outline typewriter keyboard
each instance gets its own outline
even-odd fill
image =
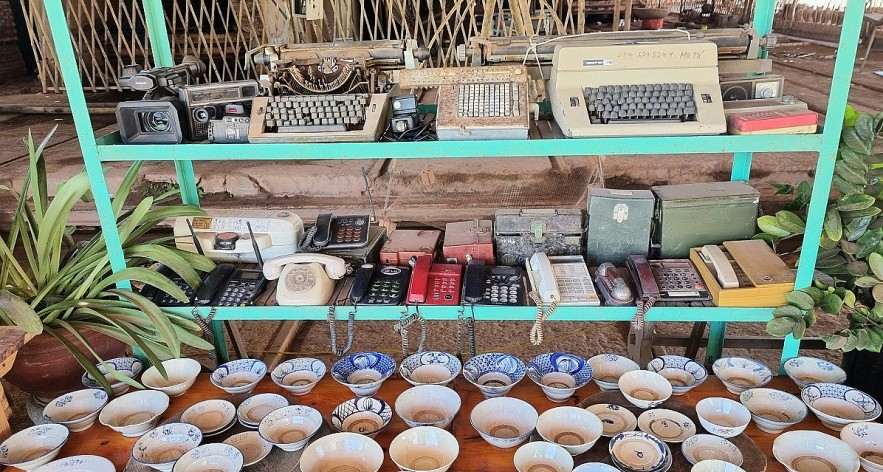
[[[513,82],[503,83],[465,83],[457,85],[457,118],[475,118],[519,116],[520,112],[517,103],[512,101],[518,99],[518,84]]]
[[[360,128],[364,125],[366,113],[365,109],[370,101],[370,94],[330,94],[328,95],[299,95],[270,97],[264,118],[267,131],[281,133],[312,133],[324,131],[346,131]]]
[[[684,122],[697,120],[693,85],[688,83],[662,83],[656,84],[622,85],[604,85],[597,87],[586,87],[584,91],[590,119],[592,124],[609,124],[663,122]],[[710,96],[703,95],[702,100],[711,101]]]

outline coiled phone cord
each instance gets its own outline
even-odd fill
[[[475,357],[476,353],[476,344],[474,311],[470,317],[465,316],[465,305],[461,305],[461,308],[458,312],[456,336],[456,356],[462,363],[463,356],[462,333],[464,329],[466,330],[469,344],[468,347],[470,357]]]
[[[557,306],[558,301],[553,297],[552,301],[549,305],[548,310],[544,310],[544,304],[537,292],[530,292],[529,296],[536,305],[537,307],[537,313],[536,320],[530,332],[530,340],[533,345],[538,346],[542,344],[544,338],[543,331],[543,322],[553,313]]]
[[[637,331],[643,329],[645,321],[645,313],[650,310],[658,300],[659,297],[653,296],[643,300],[639,299],[636,301],[637,311],[631,322],[632,329]]]
[[[209,325],[212,321],[216,313],[216,307],[211,307],[208,315],[204,318],[200,315],[199,311],[195,308],[192,309],[191,313],[193,317],[193,321],[199,326],[203,333],[202,336],[207,342],[214,344],[215,339]]]
[[[341,350],[337,350],[337,338],[335,314],[336,308],[336,304],[329,306],[327,318],[330,331],[330,335],[331,353],[338,357],[342,357],[348,353],[352,346],[354,334],[354,329],[355,311],[350,311],[347,324],[347,341],[345,347]]]
[[[298,252],[317,252],[321,249],[313,245],[313,239],[315,235],[318,231],[318,227],[314,225],[308,230],[304,233],[301,239],[298,243]]]
[[[427,329],[427,320],[421,316],[419,312],[408,315],[407,308],[402,312],[400,320],[394,326],[394,330],[401,335],[401,343],[403,355],[405,357],[409,356],[410,349],[408,335],[408,328],[415,322],[419,323],[420,333],[419,343],[416,352],[424,352]]]

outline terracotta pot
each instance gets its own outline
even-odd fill
[[[40,398],[50,400],[64,393],[83,388],[81,378],[84,371],[75,358],[62,343],[46,332],[35,337],[19,350],[12,368],[3,378],[21,390]],[[123,356],[127,345],[113,338],[87,329],[80,334],[102,358],[107,359]],[[58,330],[64,337],[80,347],[87,356],[93,358],[87,350],[69,332]]]

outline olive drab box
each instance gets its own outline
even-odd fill
[[[560,209],[504,209],[496,211],[494,226],[495,251],[497,264],[510,266],[521,265],[536,252],[545,252],[548,256],[565,255],[580,255],[582,251],[583,219],[581,210],[569,208]]]
[[[589,266],[595,266],[608,262],[621,267],[630,255],[648,255],[652,222],[655,204],[654,196],[650,190],[624,190],[597,188],[590,188],[587,212],[586,258]]]

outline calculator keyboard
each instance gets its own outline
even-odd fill
[[[682,123],[697,120],[697,108],[694,99],[693,85],[689,83],[658,83],[654,84],[620,85],[603,85],[596,87],[586,87],[584,91],[591,124],[612,124],[662,122]],[[712,100],[708,95],[707,100]]]
[[[585,263],[554,263],[553,261],[552,266],[562,299],[559,301],[559,305],[585,305],[596,306],[600,305],[600,300],[596,292],[589,273]]]
[[[498,305],[519,306],[523,304],[524,290],[523,279],[519,270],[518,273],[513,275],[487,273],[485,281],[484,297],[481,304]]]
[[[326,246],[326,249],[342,248],[357,248],[365,246],[368,241],[368,231],[369,221],[367,216],[342,216],[334,218],[333,227],[333,238],[330,243]]]
[[[457,118],[474,118],[519,116],[523,111],[519,109],[518,96],[518,90],[519,84],[514,82],[507,82],[503,83],[467,83],[457,84]]]

